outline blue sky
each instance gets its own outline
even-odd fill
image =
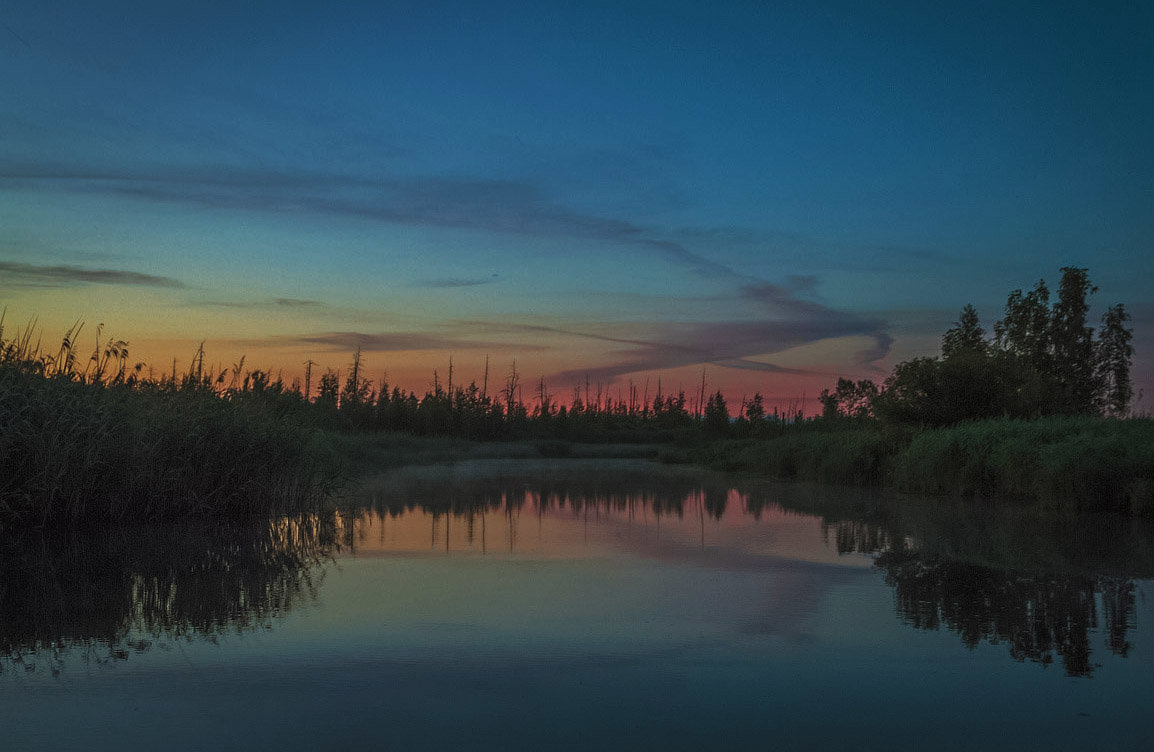
[[[1099,287],[1096,310],[1120,300],[1134,313],[1139,383],[1152,371],[1154,204],[1154,7],[1144,3],[798,3],[794,4],[478,3],[68,3],[8,2],[0,30],[0,298],[18,323],[37,315],[50,337],[78,319],[104,323],[152,362],[184,357],[201,339],[222,363],[240,356],[292,373],[307,356],[337,367],[360,341],[371,364],[417,390],[452,356],[469,378],[488,356],[564,391],[584,373],[608,382],[663,374],[670,382],[694,384],[704,366],[711,384],[742,394],[757,389],[784,400],[811,395],[838,375],[880,378],[900,358],[935,352],[940,332],[972,301],[990,329],[1009,291],[1045,277],[1054,286],[1063,265],[1086,266]]]

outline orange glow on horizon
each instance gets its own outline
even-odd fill
[[[185,373],[203,342],[205,369],[216,375],[242,364],[245,371],[263,370],[290,386],[304,383],[307,362],[312,361],[311,386],[314,394],[321,374],[330,369],[345,378],[354,354],[331,347],[280,342],[268,337],[195,338],[175,334],[200,325],[198,317],[183,322],[174,315],[158,315],[144,322],[131,313],[103,317],[104,326],[85,322],[77,343],[77,356],[81,363],[96,346],[97,330],[102,340],[127,338],[130,368],[143,362],[143,372],[156,377]],[[420,396],[433,389],[435,379],[443,388],[449,385],[451,362],[453,387],[475,383],[479,389],[486,388],[486,357],[488,361],[487,393],[493,397],[505,387],[516,363],[521,401],[531,407],[537,402],[537,387],[542,376],[553,404],[572,406],[576,390],[584,402],[587,387],[582,379],[561,383],[555,374],[579,372],[584,364],[593,370],[603,366],[606,353],[590,343],[580,343],[581,350],[529,343],[453,352],[436,349],[363,352],[361,370],[377,391],[383,383]],[[799,373],[763,371],[700,364],[656,371],[620,375],[609,381],[589,380],[589,400],[594,402],[599,388],[603,400],[630,403],[630,390],[634,389],[636,406],[651,405],[659,390],[667,396],[685,393],[687,410],[699,411],[704,370],[706,398],[720,389],[733,416],[738,414],[743,400],[761,393],[767,412],[815,414],[819,409],[816,396],[835,382],[837,369],[819,367]],[[5,336],[11,338],[17,332],[33,324],[44,351],[56,351],[60,337],[77,321],[56,316],[16,323],[19,319],[10,311],[5,321]],[[833,346],[816,343],[772,358],[799,371],[806,356],[834,358]],[[263,323],[245,319],[245,329],[262,330]],[[151,335],[132,337],[132,330],[148,331]]]

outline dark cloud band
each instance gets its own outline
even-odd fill
[[[173,278],[146,274],[132,271],[104,269],[87,269],[68,265],[46,266],[0,261],[0,272],[20,278],[58,286],[68,286],[80,284],[97,284],[147,286],[170,288],[184,288],[185,284]]]

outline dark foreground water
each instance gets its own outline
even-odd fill
[[[476,463],[402,471],[381,479],[339,513],[218,527],[199,525],[92,533],[63,540],[25,537],[0,557],[0,749],[664,749],[1149,749],[1154,733],[1154,613],[1149,598],[1154,570],[1154,535],[1138,524],[1107,520],[1052,520],[944,500],[886,499],[866,492],[754,483],[631,462]]]

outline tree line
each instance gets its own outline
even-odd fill
[[[1133,329],[1127,326],[1130,317],[1122,303],[1108,307],[1097,330],[1088,325],[1088,296],[1096,292],[1085,268],[1063,266],[1055,300],[1043,279],[1026,293],[1019,289],[1009,293],[1002,318],[994,323],[992,337],[982,328],[975,306],[966,304],[954,325],[943,334],[940,357],[918,357],[899,363],[880,386],[869,379],[855,381],[840,377],[835,387],[821,392],[822,417],[831,420],[862,420],[874,418],[886,423],[944,426],[963,421],[997,417],[1034,418],[1051,415],[1125,417],[1133,396],[1131,373]]]
[[[343,379],[330,368],[321,378],[316,396],[310,400],[308,388],[296,384],[288,388],[278,382],[267,387],[311,408],[315,416],[330,427],[358,431],[398,431],[419,435],[446,435],[480,440],[531,437],[563,438],[581,440],[667,440],[686,432],[704,432],[719,437],[733,431],[729,411],[721,391],[689,398],[683,388],[674,393],[663,393],[659,381],[654,397],[642,396],[634,385],[629,385],[628,396],[613,397],[600,386],[591,394],[588,385],[574,387],[567,405],[552,394],[543,378],[538,380],[526,401],[516,364],[499,389],[491,393],[486,380],[479,386],[474,380],[466,385],[442,382],[434,371],[433,386],[422,396],[381,381],[375,384],[361,374],[359,351]],[[736,431],[742,433],[742,423],[785,423],[803,419],[798,411],[766,413],[763,396],[757,394],[743,405]]]
[[[418,435],[459,437],[479,440],[534,437],[600,441],[666,441],[690,432],[712,437],[768,437],[799,427],[825,428],[866,421],[932,427],[989,417],[1036,418],[1051,415],[1125,416],[1134,394],[1130,374],[1133,353],[1130,317],[1121,303],[1108,307],[1097,330],[1087,325],[1088,296],[1096,292],[1084,268],[1064,267],[1054,301],[1044,279],[1028,292],[1013,290],[989,337],[972,305],[966,305],[954,325],[943,335],[940,356],[915,358],[898,364],[885,382],[839,378],[835,387],[820,392],[821,413],[816,419],[803,417],[800,406],[768,413],[761,393],[742,399],[734,417],[721,391],[706,393],[704,380],[694,394],[662,392],[659,380],[653,399],[630,382],[627,395],[610,396],[608,389],[575,386],[567,404],[553,395],[542,378],[527,391],[515,365],[497,389],[489,388],[488,365],[482,385],[454,383],[451,360],[446,384],[434,370],[432,387],[422,395],[367,378],[358,350],[344,375],[328,368],[314,389],[310,360],[303,380],[289,384],[265,370],[245,370],[244,361],[218,371],[206,367],[202,346],[185,373],[157,374],[139,364],[130,368],[126,341],[97,338],[97,347],[86,363],[75,351],[79,324],[66,334],[58,353],[44,353],[32,339],[32,326],[12,340],[4,339],[0,316],[0,365],[29,369],[45,377],[146,392],[198,393],[251,409],[258,408],[337,430],[405,432]]]

